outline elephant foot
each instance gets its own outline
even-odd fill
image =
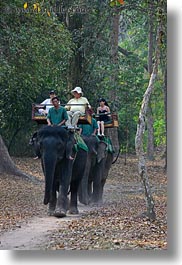
[[[47,212],[49,216],[54,216],[55,208],[56,208],[56,204],[54,201],[53,203],[49,203],[48,210],[48,212]]]
[[[48,213],[47,211],[48,216],[54,216],[54,210],[52,210],[48,209]]]
[[[77,208],[70,208],[69,213],[70,214],[76,215],[80,213],[79,212]]]
[[[80,203],[84,205],[88,205],[90,203],[87,201],[80,201]]]
[[[61,217],[66,217],[66,210],[62,209],[56,209],[54,212],[54,216],[56,217],[63,218]]]
[[[102,201],[96,201],[98,202],[94,201],[92,201],[88,204],[92,207],[100,207],[104,204],[103,203]]]
[[[80,198],[79,197],[79,202],[85,205],[88,205],[89,204],[89,200],[88,199]]]

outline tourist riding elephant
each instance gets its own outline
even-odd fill
[[[98,204],[102,202],[102,200],[103,188],[110,168],[112,163],[113,157],[113,155],[108,153],[106,149],[107,148],[107,144],[106,142],[101,140],[99,142],[97,137],[93,135],[89,136],[83,136],[83,138],[89,149],[85,171],[80,185],[79,192],[79,201],[82,203],[87,205],[91,202],[98,203]]]
[[[36,145],[40,151],[41,163],[45,178],[45,187],[44,204],[49,204],[49,214],[58,217],[65,217],[68,207],[68,200],[67,198],[69,189],[71,194],[70,205],[70,213],[78,213],[77,204],[77,195],[78,187],[82,177],[87,157],[87,152],[83,150],[79,150],[77,154],[73,153],[75,143],[74,134],[63,128],[59,126],[47,126],[40,129],[37,133],[36,141]],[[80,160],[80,156],[85,159]],[[75,154],[77,158],[74,160]],[[74,168],[73,175],[72,172],[73,167]],[[58,198],[56,193],[58,190]]]

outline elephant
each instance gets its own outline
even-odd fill
[[[99,168],[101,172],[100,174],[100,178],[98,184],[96,182],[96,187],[94,188],[93,186],[93,194],[92,199],[93,203],[102,204],[103,202],[103,194],[104,186],[106,182],[109,172],[110,169],[112,165],[115,161],[113,163],[114,156],[114,154],[112,152],[108,151],[107,150],[106,155],[103,160],[102,160]]]
[[[85,170],[79,189],[79,201],[84,204],[88,205],[89,203],[100,204],[102,203],[103,190],[113,159],[113,153],[109,153],[106,149],[107,149],[107,144],[106,142],[102,140],[98,141],[97,137],[93,135],[89,136],[83,136],[83,139],[87,145],[89,150]]]
[[[36,149],[40,155],[42,167],[45,178],[45,186],[44,203],[45,205],[49,204],[48,211],[48,215],[53,215],[57,217],[65,217],[68,209],[68,192],[70,191],[71,194],[70,199],[70,203],[69,207],[70,213],[74,214],[78,214],[77,201],[77,195],[79,184],[83,175],[86,163],[87,157],[87,152],[81,149],[79,149],[77,153],[74,149],[75,142],[74,133],[67,130],[67,129],[60,126],[46,126],[38,130],[35,145]]]
[[[78,190],[82,179],[83,178],[83,174],[85,170],[87,158],[88,152],[82,149],[79,149],[76,155],[76,157],[73,164],[72,172],[72,176],[70,185],[70,189],[71,195],[69,207],[69,213],[73,214],[77,214],[79,213],[77,205]]]

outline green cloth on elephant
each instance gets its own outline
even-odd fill
[[[116,152],[115,151],[111,141],[110,138],[105,136],[103,140],[107,145],[106,151],[112,153]]]
[[[77,152],[79,147],[80,148],[86,151],[87,152],[88,152],[88,148],[86,144],[82,138],[79,133],[74,133],[74,137],[76,141],[76,143],[75,148]]]

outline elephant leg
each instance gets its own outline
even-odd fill
[[[88,173],[84,174],[83,178],[80,184],[79,191],[79,199],[80,203],[87,205],[88,205],[89,200],[88,191],[88,174],[86,174]]]
[[[50,201],[48,207],[48,215],[53,216],[54,214],[54,213],[56,206],[57,199],[56,196],[56,190],[53,195],[52,193],[51,199],[50,197]]]
[[[103,172],[102,161],[97,167],[95,171],[94,177],[93,180],[93,187],[92,202],[98,204],[98,205],[102,204],[102,198],[100,197],[101,191],[101,181]]]
[[[92,174],[89,175],[88,184],[88,190],[87,188],[88,194],[88,198],[89,204],[92,200],[93,192],[93,179]]]
[[[63,167],[62,171],[60,184],[59,188],[59,192],[57,201],[56,208],[54,214],[54,216],[59,217],[65,217],[66,215],[67,210],[68,196],[67,198],[70,183],[71,177],[71,173],[73,173],[69,170],[72,168],[72,163],[70,160],[68,164],[67,165],[65,161],[65,163],[67,167]]]
[[[77,214],[79,213],[77,205],[77,195],[78,193],[79,181],[77,180],[73,181],[72,180],[70,188],[71,194],[70,200],[69,213],[72,214]]]
[[[103,194],[104,186],[106,182],[106,178],[104,178],[103,180],[102,178],[101,184],[101,188],[99,196],[99,201],[103,202]]]
[[[107,154],[107,157],[98,165],[99,169],[97,173],[96,178],[94,180],[94,186],[93,190],[94,190],[93,194],[93,198],[96,203],[100,205],[101,204],[103,203],[103,194],[104,186],[106,182],[109,172],[110,169],[112,164],[113,158],[113,154]]]
[[[62,185],[61,184],[60,189],[57,201],[56,206],[54,213],[54,216],[59,217],[64,217],[66,216],[67,208],[67,197],[68,189],[67,189]]]
[[[83,205],[88,205],[89,201],[88,190],[88,178],[87,175],[81,183],[79,189],[79,199],[80,203],[85,204]]]
[[[78,214],[77,200],[78,194],[79,192],[79,198],[81,203],[85,203],[84,198],[85,194],[83,194],[85,187],[84,188],[85,184],[87,188],[87,181],[83,178],[85,177],[87,178],[86,172],[87,158],[87,152],[84,152],[86,151],[80,149],[77,154],[73,168],[73,172],[72,177],[70,188],[71,193],[70,208],[70,213],[73,214]]]
[[[89,157],[88,156],[85,168],[83,177],[80,184],[79,191],[79,201],[83,204],[88,205],[89,201],[88,188],[88,183],[89,175],[91,167],[91,158]],[[80,173],[81,175],[81,172]]]
[[[55,207],[56,209],[57,197],[56,190],[58,190],[58,187],[56,185],[55,180],[53,184],[53,189],[51,193],[50,199],[48,207],[48,215],[52,216],[54,215]]]
[[[103,194],[104,188],[107,178],[109,174],[109,171],[112,165],[113,158],[113,154],[109,153],[107,153],[107,157],[105,163],[104,169],[102,175],[101,184],[101,188],[99,196],[99,200],[102,201],[103,199]]]

